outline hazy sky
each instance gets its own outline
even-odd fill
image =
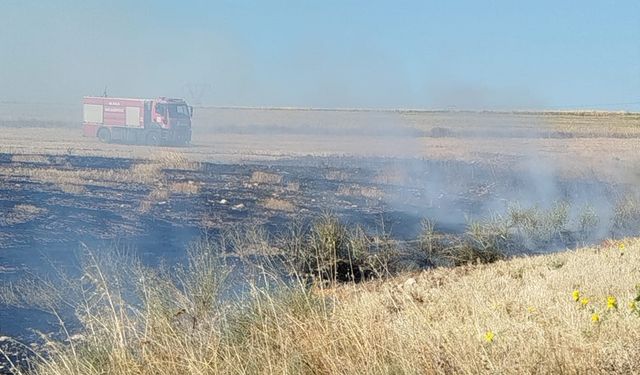
[[[211,105],[423,108],[505,108],[528,109],[595,108],[640,110],[640,1],[556,1],[547,0],[527,1],[254,1],[58,1],[0,0],[0,101],[78,102],[83,95],[101,94],[106,85],[111,96],[176,96],[192,99],[187,87],[204,90],[201,101]]]

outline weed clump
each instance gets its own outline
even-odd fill
[[[491,263],[505,258],[507,250],[511,248],[511,239],[508,230],[497,220],[482,222],[476,221],[469,223],[466,231],[461,235],[447,235],[436,232],[434,223],[426,219],[422,224],[422,230],[418,240],[420,249],[433,264],[452,266],[458,266],[473,263]]]
[[[548,248],[555,240],[559,243],[564,243],[567,238],[563,237],[570,233],[567,226],[569,222],[569,211],[570,205],[566,202],[555,202],[551,207],[546,210],[536,206],[524,208],[517,204],[509,206],[507,212],[508,219],[507,226],[513,229],[516,235],[519,239],[528,249],[543,248]]]
[[[592,238],[598,227],[600,220],[597,214],[594,209],[590,206],[585,206],[578,216],[578,222],[577,235],[580,240],[584,242]]]
[[[392,240],[385,236],[369,236],[362,227],[357,225],[349,229],[334,216],[325,213],[306,228],[300,227],[295,228],[283,239],[285,255],[291,259],[288,263],[294,272],[310,279],[336,282],[341,281],[359,281],[389,274],[390,261],[397,252]]]
[[[455,266],[470,263],[489,263],[502,259],[511,254],[543,252],[551,249],[564,247],[581,242],[586,242],[600,236],[603,230],[602,223],[595,210],[590,206],[585,206],[579,211],[572,210],[568,202],[558,201],[545,208],[534,206],[524,207],[517,203],[508,204],[505,215],[496,215],[484,220],[470,220],[464,233],[452,234],[436,233],[434,222],[424,221],[421,233],[418,240],[420,248],[425,255],[439,264]],[[611,225],[611,234],[615,234],[615,228],[633,228],[635,207],[631,202],[621,206]],[[640,210],[638,210],[638,220],[640,220]]]
[[[640,228],[640,197],[631,194],[627,194],[619,199],[615,205],[612,223],[612,232],[614,236],[623,237],[621,236],[631,235],[637,232]]]

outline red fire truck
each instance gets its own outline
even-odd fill
[[[156,145],[167,144],[175,144],[182,145],[191,142],[191,119],[193,115],[193,107],[189,106],[183,99],[174,99],[162,97],[155,99],[142,99],[99,97],[83,97],[83,136],[97,137],[103,142],[115,142]]]

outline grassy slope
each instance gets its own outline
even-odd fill
[[[296,289],[274,294],[257,291],[253,302],[223,319],[219,313],[199,314],[189,298],[197,298],[197,292],[176,298],[177,304],[159,303],[157,298],[150,298],[145,308],[125,319],[130,310],[111,306],[92,319],[94,333],[85,332],[86,337],[71,350],[63,349],[39,370],[42,374],[94,373],[136,374],[291,373],[368,373],[634,373],[640,373],[640,312],[629,305],[638,296],[640,279],[640,240],[628,240],[598,247],[543,256],[518,258],[491,264],[429,270],[388,280],[328,289],[314,289],[310,294]],[[146,286],[146,296],[152,296],[173,290],[163,283],[154,292]],[[574,290],[589,301],[585,305],[574,299]],[[608,296],[615,297],[618,307],[607,306]],[[199,265],[191,274],[204,271]],[[183,305],[186,312],[175,313]],[[595,313],[600,321],[592,321]]]
[[[366,364],[366,358],[381,359],[370,364],[389,370],[389,365],[411,372],[493,372],[498,373],[545,372],[549,373],[572,372],[639,372],[640,366],[634,359],[640,357],[640,316],[631,310],[629,303],[638,296],[637,286],[640,281],[640,242],[625,243],[623,251],[617,245],[595,249],[586,249],[545,256],[515,259],[488,265],[426,271],[412,278],[397,279],[393,282],[345,289],[344,302],[333,320],[349,322],[347,326],[329,334],[325,339],[343,332],[352,335],[347,341],[363,345],[359,360]],[[585,306],[573,300],[574,289],[589,301]],[[611,309],[607,308],[607,296],[615,296],[619,307]],[[350,362],[349,356],[336,351],[334,361]],[[351,348],[342,353],[354,353],[358,346],[350,344]],[[592,322],[593,314],[598,314],[599,322]]]

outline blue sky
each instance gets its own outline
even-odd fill
[[[577,108],[640,110],[640,1],[321,1],[137,1],[34,1],[0,0],[0,100],[63,102],[77,102],[82,95],[100,94],[107,85],[110,95],[151,97],[164,95],[190,97],[188,87],[204,89],[200,101],[209,105],[490,109],[554,109]]]

